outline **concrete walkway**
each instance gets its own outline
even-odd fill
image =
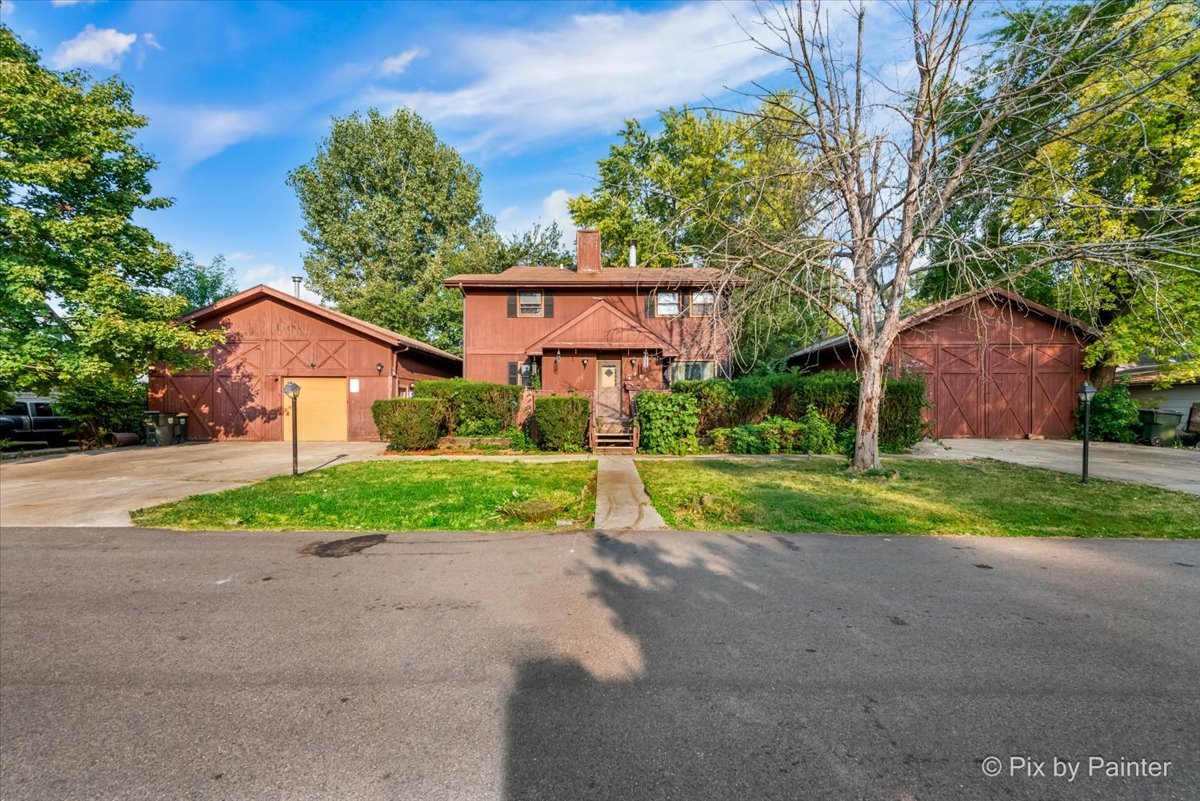
[[[1153,486],[1192,494],[1200,495],[1200,451],[1193,449],[1169,448],[1101,442],[1090,444],[1089,474],[1094,477]],[[1080,475],[1082,459],[1082,442],[1073,440],[1010,440],[950,439],[941,443],[925,442],[914,448],[914,455],[923,458],[956,460],[986,458]]]
[[[664,530],[669,528],[661,516],[654,508],[647,494],[632,457],[601,455],[598,461],[596,496],[595,529],[604,531],[645,530]]]

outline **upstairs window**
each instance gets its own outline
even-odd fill
[[[697,291],[692,293],[690,309],[692,317],[705,317],[712,316],[715,310],[715,294],[711,291]]]
[[[518,307],[517,312],[519,317],[543,317],[544,303],[543,293],[539,291],[522,291],[518,293]]]
[[[655,316],[660,317],[669,317],[678,316],[680,312],[680,293],[677,291],[660,291],[655,294]]]

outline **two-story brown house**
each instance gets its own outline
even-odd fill
[[[737,283],[718,270],[695,268],[602,267],[599,231],[577,231],[577,267],[515,266],[497,274],[461,274],[445,280],[445,286],[459,288],[464,294],[464,378],[537,387],[554,392],[595,392],[597,416],[604,419],[626,419],[630,413],[632,394],[639,390],[668,387],[674,380],[727,376],[730,370],[731,344],[723,313],[730,288]]]

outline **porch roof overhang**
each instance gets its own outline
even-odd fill
[[[563,350],[571,351],[588,350],[651,350],[659,352],[664,356],[673,357],[678,355],[678,350],[659,335],[649,330],[635,319],[603,300],[599,300],[581,314],[566,322],[526,348],[525,353],[530,356],[542,356],[546,351]]]

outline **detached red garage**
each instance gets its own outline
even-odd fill
[[[188,414],[188,438],[204,440],[282,440],[291,438],[290,408],[283,395],[282,386],[292,379],[302,387],[299,399],[298,438],[304,440],[378,440],[370,405],[377,399],[408,395],[417,379],[461,376],[461,359],[438,348],[261,285],[184,317],[198,328],[225,328],[226,342],[210,351],[211,371],[174,373],[156,371],[150,375],[150,406],[152,410]]]
[[[1082,323],[1043,305],[1000,289],[962,295],[926,308],[905,318],[888,362],[892,375],[915,371],[926,375],[930,434],[938,438],[968,437],[1002,439],[1034,437],[1062,438],[1071,436],[1077,388],[1085,381],[1081,352],[1093,335]],[[790,355],[788,364],[810,370],[853,369],[856,356],[845,335],[817,343]]]

